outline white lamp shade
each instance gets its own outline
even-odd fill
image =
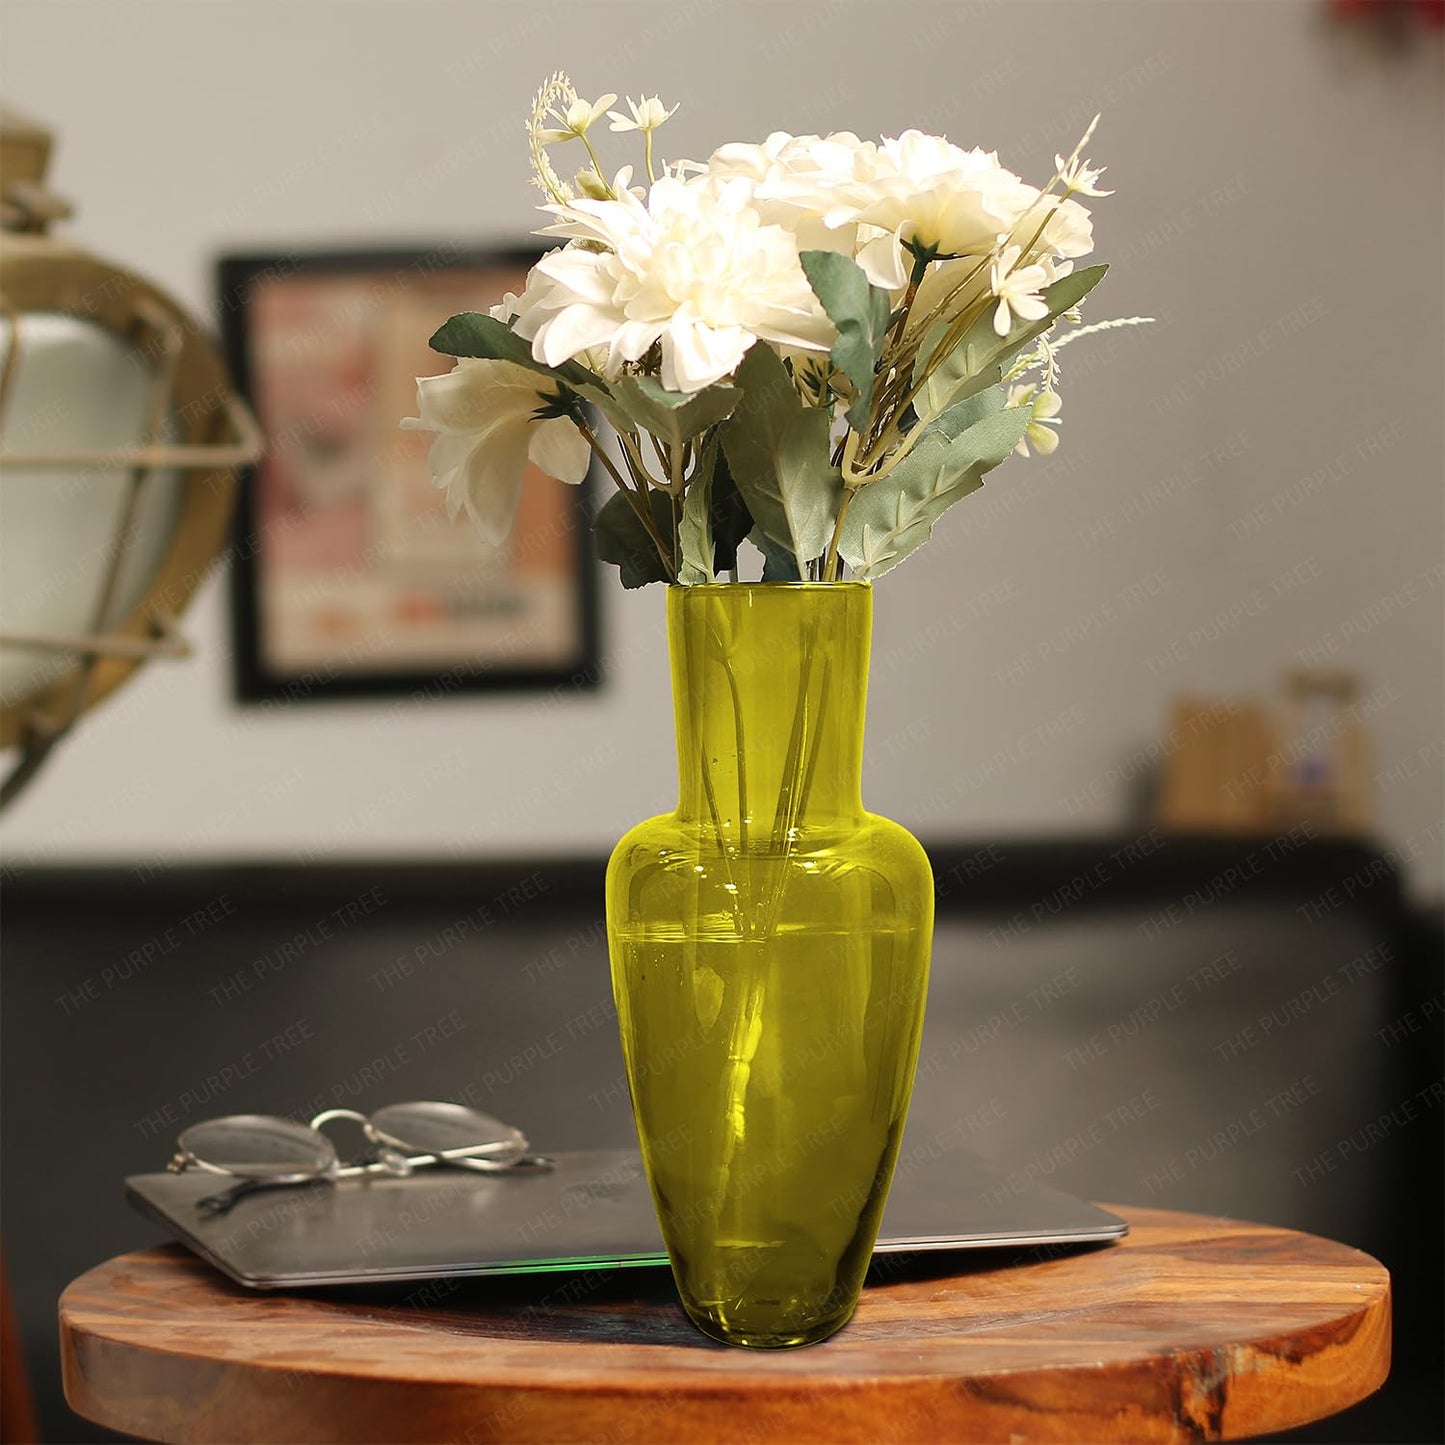
[[[0,632],[77,636],[104,630],[129,614],[143,597],[175,533],[182,481],[176,472],[154,472],[142,488],[133,535],[108,615],[97,624],[95,610],[114,549],[131,476],[127,469],[11,468],[0,475]],[[20,317],[21,344],[3,419],[6,449],[30,454],[129,449],[144,441],[155,376],[152,362],[113,332],[84,319],[65,315],[28,313]],[[79,666],[75,653],[0,644],[0,705],[15,706]],[[0,319],[0,363],[15,343],[12,323]]]

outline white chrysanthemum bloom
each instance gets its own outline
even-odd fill
[[[834,215],[840,219],[846,203],[853,219],[897,234],[901,240],[936,249],[944,256],[988,255],[1002,236],[1010,232],[1040,193],[999,164],[996,153],[962,149],[943,138],[910,129],[895,139],[886,139],[870,151],[860,151],[858,172]]]
[[[502,301],[489,308],[489,315],[517,329],[514,323],[521,317],[536,309],[545,310],[547,300],[555,288],[550,278],[541,275],[534,269],[528,276],[522,295],[506,292]],[[607,352],[605,348],[589,348],[578,352],[575,358],[590,370],[599,375],[606,373]],[[542,318],[537,318],[530,329],[534,330]]]
[[[854,187],[870,172],[876,146],[849,132],[797,136],[775,131],[760,145],[737,143],[721,146],[710,158],[706,170],[716,176],[746,180],[753,188],[754,203],[766,222],[783,226],[797,237],[800,250],[820,249],[853,256],[872,284],[896,292],[906,283],[910,264],[895,231],[856,221]]]
[[[606,348],[606,374],[643,357],[655,343],[661,343],[661,381],[670,391],[697,391],[731,374],[756,340],[826,352],[837,335],[805,279],[794,237],[780,227],[765,224],[750,201],[750,187],[706,175],[687,182],[666,175],[653,184],[645,202],[619,185],[617,198],[548,206],[559,220],[544,231],[578,242],[547,254],[534,269],[551,287],[514,322],[517,333],[532,340],[534,357],[554,367],[590,348]]]
[[[1036,199],[1029,210],[1012,229],[1008,239],[1010,244],[1024,247],[1034,242],[1030,250],[1039,255],[1051,255],[1072,260],[1089,254],[1093,249],[1092,219],[1089,210],[1074,200],[1053,195],[1041,196],[1036,193]],[[1042,223],[1043,229],[1036,243],[1034,239]]]
[[[1032,442],[1039,455],[1051,455],[1057,448],[1060,439],[1055,429],[1059,424],[1061,401],[1057,393],[1049,390],[1040,391],[1034,383],[1010,387],[1006,404],[1010,407],[1029,406],[1033,416],[1015,449],[1022,456],[1029,457],[1028,443]]]
[[[631,116],[613,110],[608,112],[611,123],[609,129],[613,132],[624,132],[635,131],[648,132],[655,131],[680,108],[676,104],[667,109],[659,98],[643,96],[635,103],[629,96],[626,101]]]
[[[419,417],[402,419],[402,428],[436,432],[428,457],[435,485],[446,489],[448,515],[454,518],[463,507],[485,538],[496,546],[506,541],[514,521],[529,460],[562,482],[581,483],[590,464],[590,447],[574,423],[564,416],[538,416],[548,405],[543,378],[516,364],[498,360],[461,358],[450,373],[417,379]]]

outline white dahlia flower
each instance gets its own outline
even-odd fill
[[[766,224],[751,202],[749,185],[706,175],[687,180],[663,175],[643,200],[619,176],[615,199],[581,199],[547,207],[559,219],[543,233],[564,236],[571,242],[538,262],[513,326],[531,342],[535,358],[553,368],[580,354],[605,352],[604,371],[610,376],[660,343],[662,384],[670,390],[695,392],[731,374],[756,339],[813,351],[828,351],[836,335],[800,267],[796,238],[780,226]]]
[[[872,284],[894,292],[908,280],[909,262],[894,230],[857,222],[858,193],[872,169],[877,146],[849,132],[797,136],[775,131],[761,144],[732,143],[717,149],[706,164],[709,174],[750,183],[755,205],[766,222],[781,226],[795,235],[800,250],[817,249],[845,253],[857,261]]]
[[[869,152],[860,153],[860,172],[845,197],[854,220],[879,227],[945,256],[986,255],[1013,229],[1040,193],[998,163],[997,154],[975,149],[966,151],[943,138],[910,129],[895,139],[886,139]]]

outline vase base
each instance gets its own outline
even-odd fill
[[[723,1344],[751,1349],[791,1349],[819,1343],[839,1331],[852,1318],[852,1306],[835,1316],[804,1328],[784,1328],[773,1330],[731,1324],[715,1315],[684,1306],[689,1318],[702,1333]]]

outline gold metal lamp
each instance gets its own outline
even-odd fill
[[[126,682],[149,657],[185,658],[190,652],[176,621],[225,543],[237,469],[258,458],[262,442],[254,420],[235,393],[215,343],[194,318],[153,283],[48,232],[70,208],[44,186],[52,139],[47,131],[0,110],[0,747],[18,751],[0,788],[0,808],[16,798],[86,710]]]

